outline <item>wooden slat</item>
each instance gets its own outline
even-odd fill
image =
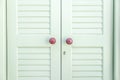
[[[19,29],[18,33],[19,31],[19,34],[49,34],[49,29]]]
[[[102,12],[73,12],[73,14],[71,15],[76,16],[102,16]]]
[[[79,48],[72,48],[72,53],[81,53],[85,54],[85,53],[89,54],[92,53],[97,54],[101,54],[102,52],[102,48],[101,47],[99,48],[94,47],[94,48],[87,47],[83,48],[81,47],[77,47]]]
[[[18,26],[18,28],[23,29],[48,29],[49,27],[49,23],[19,23]]]
[[[86,77],[89,76],[94,77],[95,76],[99,76],[99,77],[103,75],[102,72],[98,72],[100,71],[96,72],[75,72],[71,73],[73,74],[73,77],[81,77],[79,76],[84,77],[82,76]]]
[[[97,17],[93,18],[95,17],[91,18],[93,17],[89,18],[90,17],[86,18],[88,17],[84,18],[78,18],[80,17],[76,18],[72,18],[72,21],[75,22],[102,22],[102,18],[101,17]]]
[[[48,4],[49,6],[49,0],[18,0],[18,4],[23,4],[21,5],[26,4]]]
[[[20,16],[49,16],[49,12],[21,12],[17,14]]]
[[[102,59],[102,55],[100,54],[74,54],[73,57],[73,59]]]
[[[50,76],[50,72],[48,71],[22,71],[18,72],[18,75],[21,76],[30,76],[28,77],[35,76],[47,76],[45,77],[49,76],[48,77]]]
[[[50,66],[18,66],[18,70],[50,70]]]
[[[102,80],[102,77],[86,77],[84,78],[73,78],[73,80]]]
[[[73,6],[72,9],[75,10],[86,10],[84,11],[89,10],[102,10],[102,7],[100,6],[93,6],[87,5],[89,6],[82,5],[84,6]],[[87,16],[88,16],[88,15],[87,14]]]
[[[86,35],[92,34],[93,35],[98,34],[102,34],[102,29],[73,29],[72,32],[73,30],[73,34],[88,34]]]
[[[76,4],[80,5],[82,4],[91,5],[89,4],[98,5],[102,5],[102,0],[81,0],[83,1],[79,0],[74,0],[72,1],[73,5]]]
[[[18,22],[22,22],[20,23],[25,22],[30,22],[28,23],[33,22],[49,22],[49,17],[40,17],[42,18],[38,17],[20,17],[22,18],[18,18]]]
[[[35,54],[49,54],[50,52],[50,48],[45,47],[47,48],[39,47],[41,48],[36,48],[30,47],[32,48],[28,47],[29,48],[25,47],[27,48],[18,48],[18,53],[21,54],[32,54],[30,53]]]
[[[50,59],[50,54],[19,54],[18,57],[18,59]]]
[[[18,11],[21,10],[49,10],[49,6],[45,5],[47,6],[40,5],[42,6],[38,5],[32,6],[33,5],[29,6],[26,5],[22,6],[18,6]]]
[[[50,80],[50,78],[48,77],[19,77],[18,80]]]
[[[102,66],[72,66],[72,70],[79,70],[77,71],[82,70],[94,70],[92,71],[97,70],[102,70]]]
[[[90,60],[92,61],[85,59],[87,60],[73,60],[72,62],[73,66],[76,65],[76,66],[79,65],[102,65],[102,63],[103,65],[102,60]]]
[[[73,29],[97,29],[102,28],[102,24],[100,23],[86,23],[88,24],[84,23],[73,23],[72,26]]]
[[[29,65],[27,66],[32,65],[50,65],[50,60],[18,60],[18,65]]]

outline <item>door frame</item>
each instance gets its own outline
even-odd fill
[[[114,80],[120,80],[120,9],[119,11],[120,5],[120,0],[114,0]]]
[[[7,48],[6,43],[7,45],[6,39],[7,41],[6,36],[7,38],[6,31],[7,28],[5,27],[7,26],[6,21],[7,23],[6,19],[7,15],[6,17],[6,6],[7,0],[0,0],[0,80],[7,80],[7,76],[6,78],[7,74],[6,75],[7,68],[6,70],[7,65],[6,62],[7,64],[6,60],[7,62],[6,58],[7,60],[6,56],[7,58],[6,52],[7,54]],[[113,24],[114,28],[114,80],[120,80],[120,76],[119,78],[120,74],[120,49],[119,51],[120,47],[120,9],[119,11],[120,5],[120,1],[118,0],[114,0],[114,26]]]

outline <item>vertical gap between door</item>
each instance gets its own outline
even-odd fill
[[[113,38],[112,42],[113,40],[112,46],[113,44],[113,50],[112,54],[113,52],[112,57],[113,55],[112,60],[112,64],[113,64],[112,69],[113,75],[112,73],[113,77],[113,80],[115,79],[115,71],[114,73],[115,69],[114,71],[115,67],[115,62],[114,64],[115,57],[115,53],[114,55],[115,51],[115,39],[114,41],[115,37],[115,1],[117,0],[113,0],[113,28],[112,26],[113,30],[113,36],[112,34]]]
[[[6,23],[5,21],[6,25],[6,80],[8,80],[8,43],[7,39],[8,41],[7,37],[8,39],[7,31],[8,33],[7,27],[8,29],[7,24],[7,0],[6,1],[5,5],[6,9],[5,12],[6,18],[5,16],[6,20],[5,19]]]
[[[62,80],[62,0],[60,0],[60,54],[61,52],[60,58],[60,62],[61,60],[60,65],[61,63],[60,68],[60,72],[61,70],[60,76],[60,80]]]

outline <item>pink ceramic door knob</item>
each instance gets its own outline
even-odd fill
[[[66,41],[67,44],[70,45],[74,42],[73,41],[72,38],[67,38]]]
[[[56,39],[53,37],[49,39],[49,43],[51,44],[55,44],[56,43]]]

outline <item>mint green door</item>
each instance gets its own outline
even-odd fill
[[[7,76],[8,80],[113,80],[113,43],[113,0],[7,0],[7,66]],[[50,42],[49,40],[54,37]],[[55,39],[57,41],[54,43]]]
[[[62,54],[62,80],[113,80],[113,63],[112,65],[113,57],[113,0],[62,0]],[[65,43],[65,40],[68,38],[72,38],[73,42],[73,44],[69,45]]]
[[[55,1],[57,0],[7,0],[7,35],[8,45],[7,49],[8,49],[7,53],[8,57],[8,80],[60,80],[60,24],[60,15],[59,11],[60,9],[59,5],[59,0]],[[55,44],[51,44],[49,43],[49,39],[52,38],[53,36],[56,40],[56,42]]]

